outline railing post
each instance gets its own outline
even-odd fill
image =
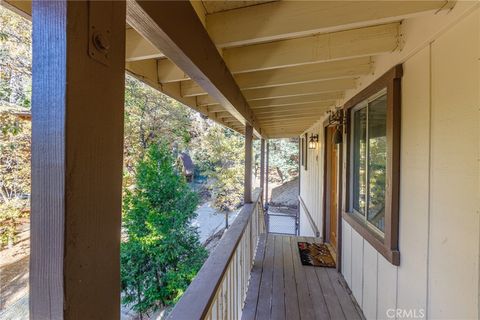
[[[245,127],[245,165],[244,188],[244,203],[252,203],[252,148],[253,128],[248,123]]]
[[[270,144],[268,140],[267,139],[266,146],[266,169],[265,188],[265,199],[264,197],[265,204],[267,204],[269,199],[268,198],[268,194],[269,176],[269,160]]]
[[[261,141],[260,160],[260,187],[262,190],[261,198],[260,199],[260,203],[263,203],[264,196],[265,182],[265,139],[262,138]]]

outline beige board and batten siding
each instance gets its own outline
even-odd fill
[[[352,256],[343,261],[343,271],[357,301],[361,305],[367,319],[383,319],[388,317],[389,309],[425,314],[429,319],[449,318],[478,319],[479,234],[478,197],[480,192],[478,179],[479,137],[479,90],[479,15],[478,10],[461,21],[430,44],[404,62],[404,76],[402,80],[402,109],[400,223],[400,245],[401,262],[399,267],[393,266],[353,229],[344,221],[344,252]],[[375,277],[371,269],[376,269]]]
[[[401,171],[399,229],[400,267],[393,266],[344,220],[342,220],[342,273],[367,319],[387,319],[391,309],[423,315],[429,319],[479,319],[479,256],[480,220],[479,216],[480,174],[479,166],[480,124],[479,110],[480,104],[480,12],[478,7],[467,8],[465,3],[459,3],[451,14],[458,17],[445,16],[447,28],[441,23],[427,21],[423,32],[434,35],[422,44],[421,39],[415,40],[418,48],[412,48],[408,42],[405,46],[409,53],[403,56],[394,53],[391,57],[376,62],[375,76],[363,78],[363,88],[395,63],[403,63],[404,74],[402,80]],[[319,134],[318,162],[309,155],[308,171],[301,170],[301,194],[319,229],[322,228],[323,132],[318,124],[310,130]],[[422,21],[414,20],[405,24],[405,30],[416,26],[407,33],[407,42],[412,31],[422,26]],[[459,15],[455,10],[464,10]]]
[[[307,170],[305,170],[305,166],[300,164],[300,197],[304,202],[306,209],[300,204],[299,233],[300,236],[316,236],[317,230],[321,233],[323,227],[322,220],[323,201],[321,196],[323,193],[323,184],[319,182],[321,178],[323,182],[323,168],[324,164],[323,147],[324,143],[323,130],[323,120],[320,120],[307,131],[308,139],[312,134],[320,136],[319,137],[316,149],[309,149],[303,145],[306,150]],[[308,218],[307,214],[310,214],[311,219]],[[305,138],[305,134],[301,136]]]

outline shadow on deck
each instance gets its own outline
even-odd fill
[[[319,240],[313,238],[295,237],[267,234],[263,234],[260,239],[252,271],[242,316],[242,319],[278,319],[364,319],[361,311],[351,295],[341,275],[335,269],[306,266],[301,265],[297,242],[302,241],[314,242]]]

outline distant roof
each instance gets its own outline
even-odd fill
[[[187,153],[183,152],[181,152],[178,157],[182,162],[184,170],[184,174],[188,175],[194,173],[194,166],[193,162],[191,158]]]
[[[30,120],[31,120],[31,111],[28,109],[19,106],[14,104],[9,103],[2,101],[0,101],[0,113],[10,113],[15,115],[23,119]]]

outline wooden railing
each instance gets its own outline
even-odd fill
[[[173,310],[168,319],[174,320],[193,319],[205,319],[212,320],[223,319],[227,320],[241,319],[242,311],[247,292],[250,275],[260,234],[265,232],[264,216],[260,190],[256,189],[251,204],[245,204],[241,211],[210,256]]]

